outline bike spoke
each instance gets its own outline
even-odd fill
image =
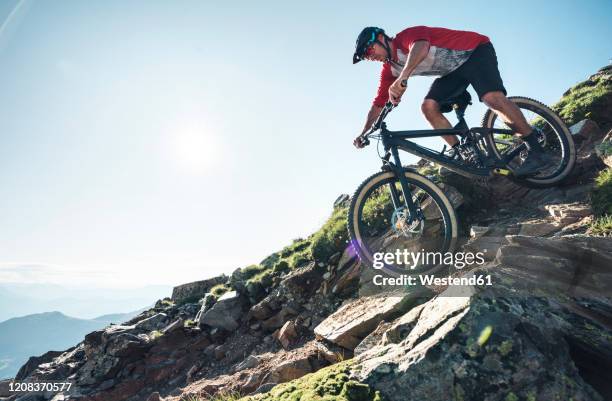
[[[360,225],[359,229],[362,245],[372,255],[379,252],[388,253],[412,253],[436,251],[444,247],[447,235],[449,222],[445,221],[440,207],[434,200],[429,193],[418,187],[414,187],[411,194],[414,205],[423,212],[424,219],[419,219],[414,216],[410,216],[400,189],[400,185],[397,181],[393,186],[399,194],[400,208],[395,208],[391,199],[389,182],[374,188],[369,193],[360,214]],[[407,273],[426,267],[420,263],[415,266],[400,263],[395,266],[399,271],[403,270]]]
[[[541,138],[540,142],[545,151],[549,156],[549,165],[541,170],[534,178],[543,179],[553,176],[562,168],[564,155],[563,148],[559,133],[553,128],[553,125],[542,116],[532,110],[522,107],[520,108],[528,123],[539,132]],[[516,150],[523,142],[519,135],[497,134],[493,134],[493,142],[499,154],[503,157]],[[517,156],[508,162],[509,168],[514,169],[519,168],[527,156],[527,148],[517,153]],[[508,125],[501,120],[498,116],[494,115],[492,127],[496,129],[511,129]]]

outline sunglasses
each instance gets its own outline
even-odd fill
[[[364,55],[365,57],[369,57],[373,55],[375,52],[374,47],[374,43],[370,45],[366,48]]]

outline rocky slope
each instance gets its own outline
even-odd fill
[[[592,117],[596,120],[580,121],[572,127],[578,150],[578,167],[563,186],[543,190],[522,188],[500,176],[483,183],[466,182],[453,175],[443,175],[445,185],[462,189],[455,203],[464,224],[465,250],[486,250],[487,264],[461,274],[466,277],[489,274],[494,285],[441,286],[368,295],[369,271],[362,267],[346,244],[345,199],[340,199],[329,221],[318,232],[279,251],[257,265],[240,269],[232,274],[178,287],[170,299],[160,300],[154,308],[123,324],[90,333],[72,349],[31,358],[15,377],[19,381],[70,381],[74,387],[62,393],[8,394],[7,383],[0,384],[0,396],[12,401],[63,400],[102,401],[175,401],[248,398],[254,400],[575,400],[604,400],[612,398],[608,376],[612,366],[612,302],[610,298],[612,244],[609,238],[592,236],[609,234],[612,230],[606,224],[611,182],[602,177],[611,135],[605,135],[611,120],[611,68],[606,68],[569,91],[557,107],[561,114],[574,110],[572,118]],[[587,116],[583,105],[590,101],[595,112]]]
[[[116,314],[100,316],[93,319],[81,319],[67,316],[59,312],[45,312],[47,313],[34,314],[10,319],[0,323],[0,379],[14,376],[20,367],[30,356],[52,349],[62,349],[78,342],[89,332],[106,326],[113,322],[120,322],[135,316],[138,312]]]

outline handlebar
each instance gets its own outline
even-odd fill
[[[396,107],[396,105],[394,105],[390,102],[387,102],[381,111],[379,115],[368,131],[362,134],[358,139],[361,145],[360,147],[364,147],[370,144],[368,137],[375,132],[380,129],[382,125],[384,120],[388,114],[392,109]]]
[[[380,129],[384,120],[386,117],[396,106],[390,102],[387,102],[381,111],[378,117],[374,123],[372,125],[369,131],[368,131],[362,135],[365,139],[374,132]]]

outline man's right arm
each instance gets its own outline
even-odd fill
[[[378,117],[388,99],[388,89],[395,79],[392,74],[391,67],[388,63],[385,63],[381,71],[377,94],[373,102],[373,105],[368,113],[365,125],[362,132],[363,133],[370,129],[371,126]]]
[[[369,130],[373,124],[380,114],[383,108],[374,104],[373,104],[369,112],[368,113],[365,125],[362,131],[362,135],[363,134]]]

